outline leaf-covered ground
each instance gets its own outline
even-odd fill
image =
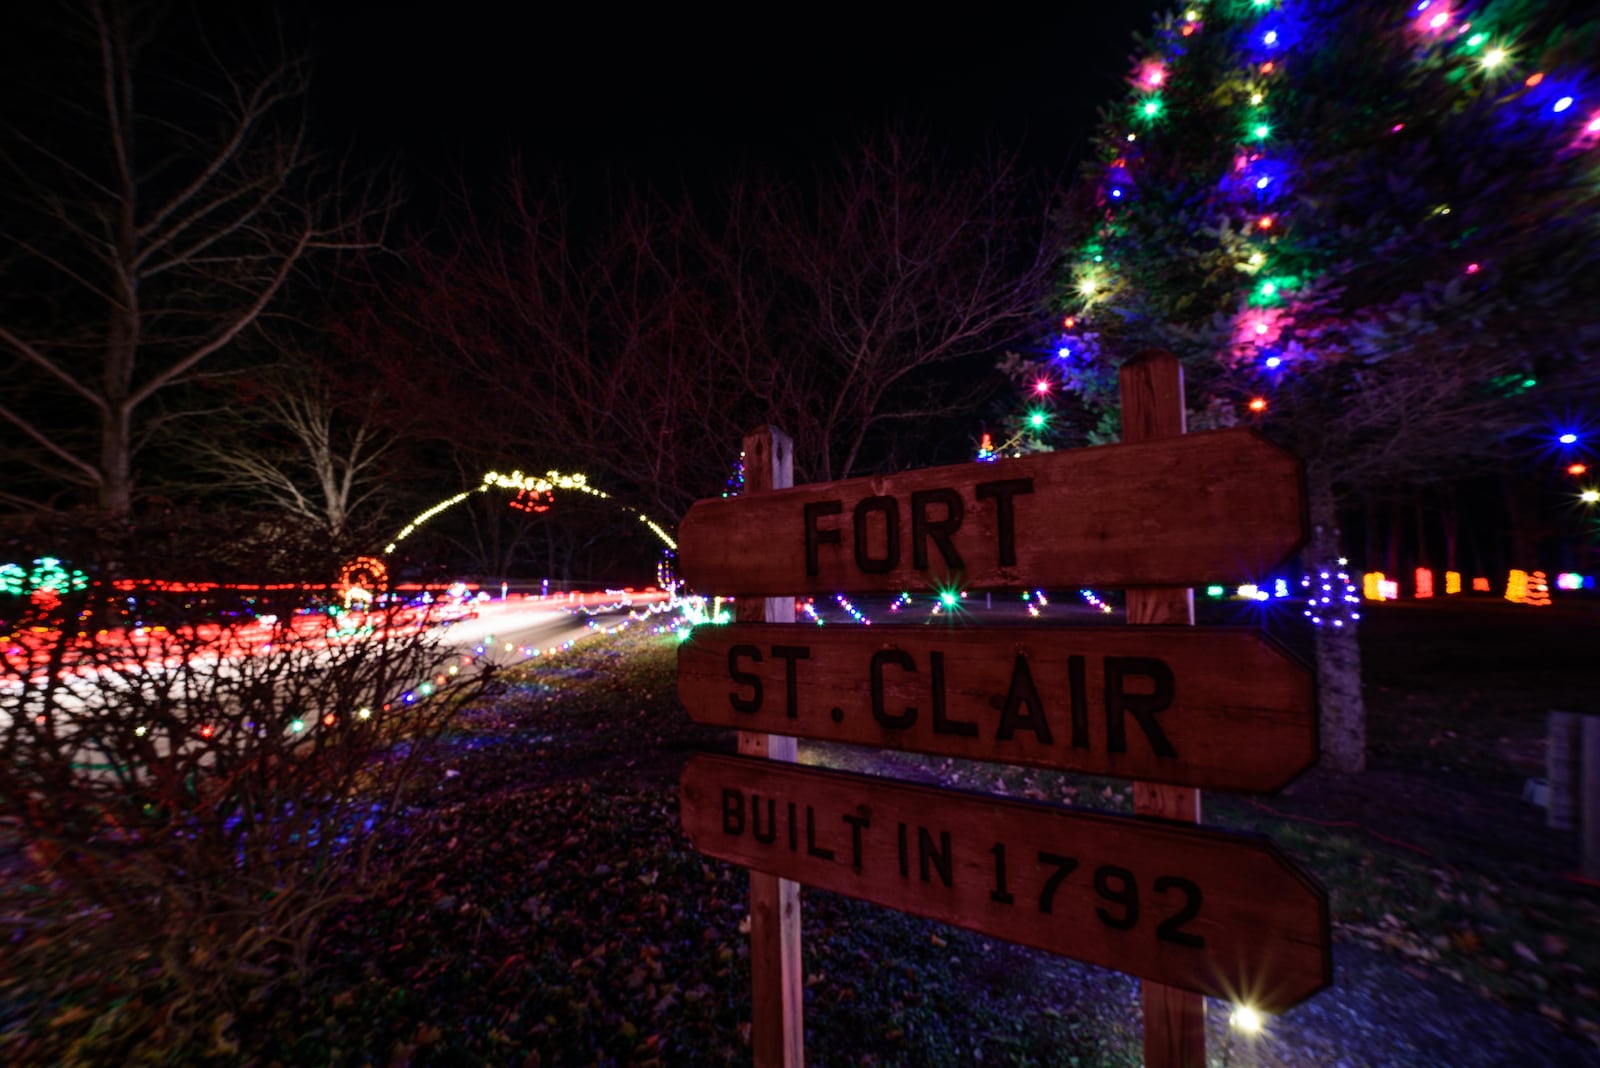
[[[418,859],[404,889],[345,908],[326,929],[314,974],[267,987],[243,1013],[216,1021],[209,1049],[164,1050],[151,1062],[275,1065],[710,1065],[750,1063],[745,873],[693,853],[677,828],[676,774],[691,751],[732,749],[726,734],[691,724],[675,700],[673,639],[633,633],[594,641],[512,675],[506,693],[465,717],[420,782],[411,829],[386,845]],[[1249,1039],[1229,1031],[1224,1005],[1210,1010],[1212,1063],[1261,1066],[1600,1065],[1600,891],[1573,879],[1574,836],[1544,829],[1542,811],[1520,801],[1522,778],[1541,773],[1544,710],[1581,699],[1578,676],[1528,662],[1567,663],[1571,644],[1557,633],[1509,631],[1523,653],[1517,669],[1497,674],[1486,648],[1505,644],[1498,614],[1445,640],[1428,617],[1379,614],[1369,628],[1374,771],[1350,784],[1312,780],[1265,801],[1207,796],[1207,821],[1268,832],[1329,886],[1335,920],[1335,985]],[[1140,1049],[1137,981],[820,891],[803,892],[807,1060],[814,1065],[1138,1065]],[[1125,784],[802,744],[802,760],[1106,808],[1125,804]],[[123,1048],[85,1042],[74,1064],[120,1063],[96,1052]],[[1489,656],[1489,668],[1464,682],[1457,661]]]

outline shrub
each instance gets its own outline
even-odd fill
[[[133,573],[124,552],[84,589],[26,590],[0,602],[0,816],[17,834],[9,890],[10,951],[12,1052],[37,1057],[39,1046],[84,1031],[103,1046],[142,1031],[151,1042],[190,1044],[211,1024],[213,1044],[226,1042],[216,1021],[278,979],[305,974],[321,919],[340,904],[372,893],[400,870],[394,862],[374,864],[374,852],[404,816],[409,776],[456,711],[485,687],[489,673],[442,650],[440,603],[418,607],[380,596],[368,610],[343,611],[323,587],[301,583],[254,589],[193,583],[152,586],[112,576]]]

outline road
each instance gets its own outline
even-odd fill
[[[533,597],[481,602],[473,606],[474,615],[449,624],[445,632],[445,643],[464,654],[478,655],[502,665],[554,652],[591,632],[590,622],[606,627],[615,626],[660,600],[635,595],[630,606],[615,607],[616,599],[587,593],[580,599],[542,599]],[[588,608],[594,615],[577,610],[580,605]]]

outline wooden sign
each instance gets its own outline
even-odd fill
[[[682,824],[697,850],[732,863],[1178,987],[1281,1013],[1332,982],[1326,893],[1264,838],[1083,811],[735,757],[697,755],[686,767],[680,782]]]
[[[1300,462],[1250,430],[1233,429],[1138,444],[1113,445],[804,486],[751,496],[697,501],[680,524],[679,573],[693,589],[709,594],[782,595],[804,592],[1037,586],[1054,588],[1081,583],[1121,587],[1251,581],[1283,561],[1307,536]]]
[[[958,627],[912,626],[831,627],[737,624],[697,628],[679,648],[679,697],[696,722],[799,737],[1200,787],[1264,792],[1279,789],[1317,760],[1317,720],[1311,671],[1269,639],[1251,630],[1177,627]]]

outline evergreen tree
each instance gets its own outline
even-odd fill
[[[1563,448],[1597,391],[1600,298],[1600,23],[1557,1],[1207,0],[1162,17],[1135,54],[1130,99],[1104,112],[1093,160],[1073,193],[1075,228],[1048,352],[1008,362],[1031,402],[1016,424],[1025,445],[1115,438],[1117,366],[1148,347],[1168,348],[1184,362],[1192,428],[1253,424],[1306,461],[1314,534],[1306,569],[1336,570],[1338,504],[1366,486],[1437,481],[1499,463],[1537,443]],[[1324,612],[1318,636],[1325,766],[1349,772],[1363,767],[1364,735],[1354,617]]]

